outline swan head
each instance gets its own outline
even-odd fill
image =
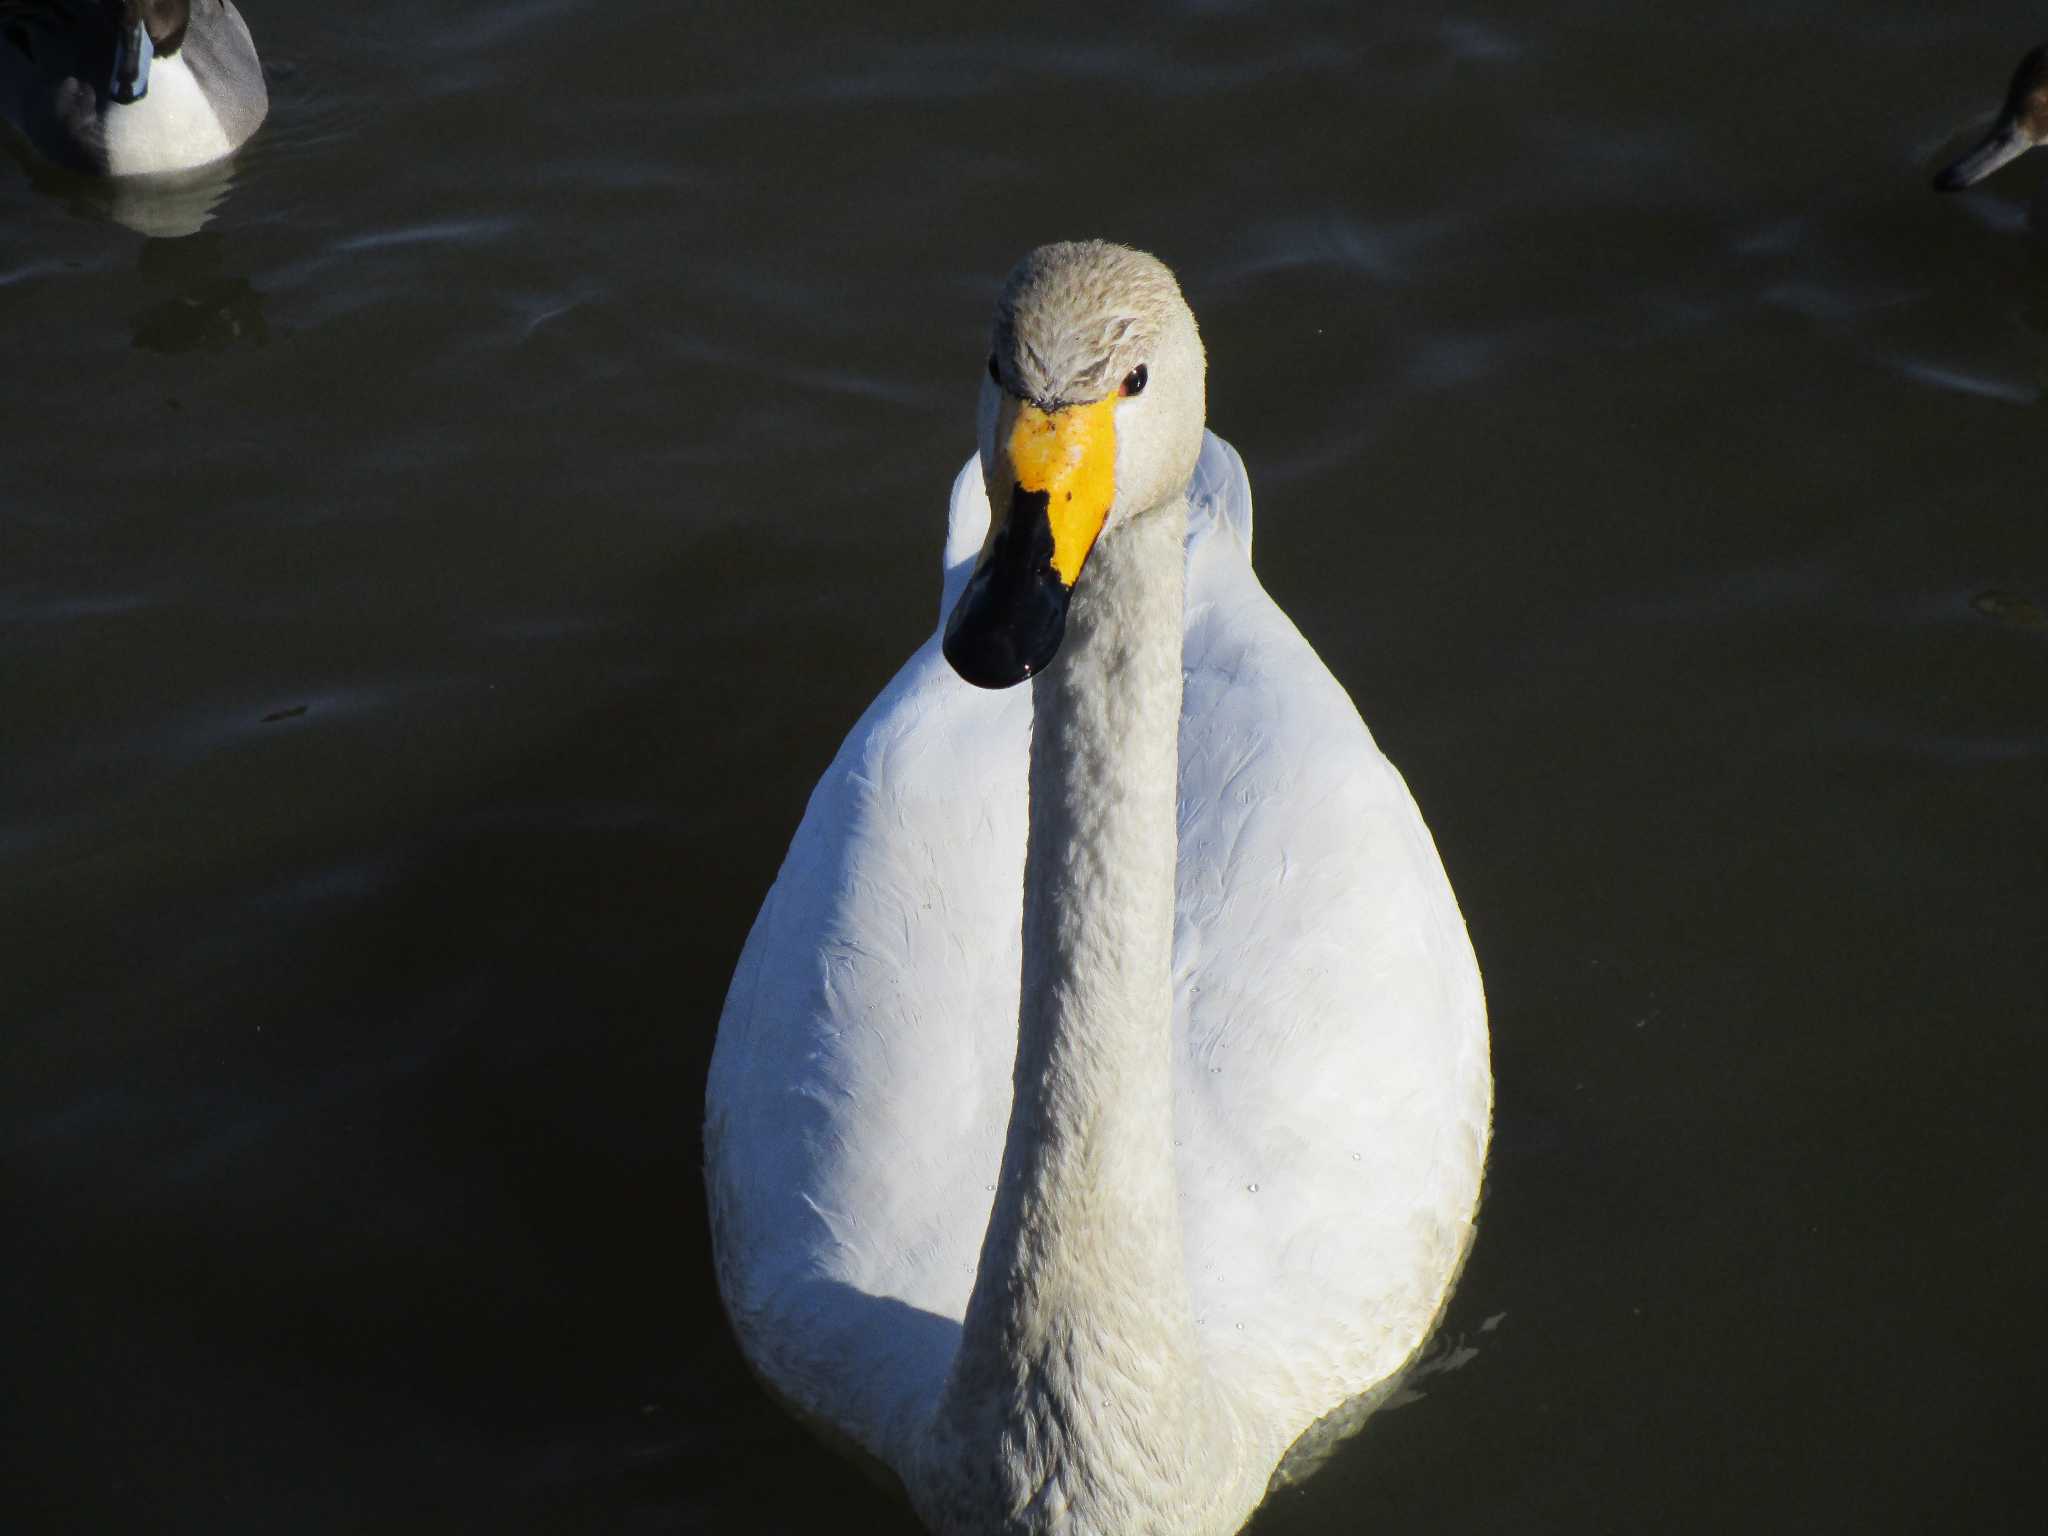
[[[1064,634],[1068,604],[1099,539],[1179,498],[1199,458],[1205,414],[1205,358],[1195,321],[1169,268],[1151,255],[1105,241],[1046,244],[1026,255],[1009,274],[998,302],[978,418],[981,464],[992,514],[989,533],[974,571],[947,621],[943,649],[955,672],[978,687],[1007,687],[1031,677],[1051,661]]]
[[[182,45],[189,25],[189,0],[120,0],[108,94],[116,104],[131,105],[147,97],[151,61],[174,54]]]
[[[2032,50],[2020,65],[2010,85],[2004,107],[1989,134],[1977,146],[1942,171],[1934,183],[1939,191],[1956,191],[1976,183],[2035,146],[2048,141],[2048,44]]]

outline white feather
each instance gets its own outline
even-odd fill
[[[231,153],[235,146],[223,127],[218,112],[182,57],[175,54],[155,60],[150,70],[148,94],[139,102],[111,108],[104,114],[107,173],[118,176],[179,171],[211,163]]]
[[[0,0],[0,113],[43,155],[63,166],[99,176],[146,176],[189,171],[223,161],[256,131],[268,112],[268,93],[253,40],[238,8],[227,0],[194,0],[179,49],[152,57],[145,96],[135,102],[117,103],[109,95],[111,35],[119,15],[98,5],[46,0]]]
[[[1481,981],[1454,898],[1417,808],[1346,695],[1252,574],[1250,490],[1236,452],[1207,433],[1189,492],[1173,966],[1171,1114],[1185,1270],[1203,1370],[1229,1396],[1260,1491],[1277,1461],[1318,1420],[1385,1380],[1417,1351],[1445,1300],[1471,1236],[1490,1122],[1491,1083]],[[955,678],[933,634],[858,722],[818,786],[744,950],[721,1021],[707,1094],[707,1167],[721,1287],[740,1340],[761,1373],[792,1406],[913,1480],[954,1355],[1002,1160],[1017,1031],[1031,689],[983,692]],[[976,460],[954,482],[946,545],[945,612],[965,582],[990,517]],[[1096,1529],[1050,1513],[1042,1529]],[[1118,1435],[1114,1413],[1089,1432]],[[1234,1530],[1248,1505],[1212,1527]]]

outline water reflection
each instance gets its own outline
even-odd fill
[[[188,171],[148,176],[92,177],[50,164],[10,133],[6,149],[37,190],[87,217],[107,219],[151,238],[174,239],[195,234],[211,220],[235,184],[234,157]]]
[[[174,239],[194,234],[209,222],[235,184],[234,160],[228,159],[208,167],[157,176],[111,178],[90,183],[82,201],[129,229],[153,238]]]
[[[225,270],[223,237],[215,231],[180,239],[149,239],[141,248],[138,269],[148,289],[165,293],[133,317],[133,344],[137,349],[164,354],[223,351],[239,345],[262,346],[269,340],[262,295],[245,276]]]
[[[2048,627],[2048,614],[2028,597],[2016,592],[1994,589],[1978,593],[1971,601],[1972,610],[1995,623],[2014,628],[2037,629]]]

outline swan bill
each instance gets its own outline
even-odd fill
[[[974,572],[948,620],[942,650],[956,673],[969,684],[988,689],[1006,688],[1030,678],[1050,661],[1062,640],[1071,589],[1061,583],[1053,566],[1053,538],[1046,493],[1014,487],[1009,511],[995,527]]]
[[[998,462],[991,477],[992,505],[1007,491],[973,574],[949,618],[942,647],[947,660],[965,681],[983,688],[1007,688],[1034,675],[1050,662],[1062,641],[1071,592],[1104,525],[1114,499],[1116,397],[1050,411],[1005,396],[997,420]]]
[[[1975,148],[1942,171],[1934,184],[1939,191],[1957,191],[1975,184],[2032,148],[2032,142],[2014,126],[2003,125]]]

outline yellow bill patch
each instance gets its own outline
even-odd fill
[[[1071,589],[1106,520],[1115,494],[1115,411],[1116,395],[1095,403],[1067,406],[1051,414],[1022,402],[1005,402],[1012,419],[999,425],[998,440],[1003,443],[1016,484],[1027,493],[1045,492],[1053,543],[1052,565],[1062,583]]]

